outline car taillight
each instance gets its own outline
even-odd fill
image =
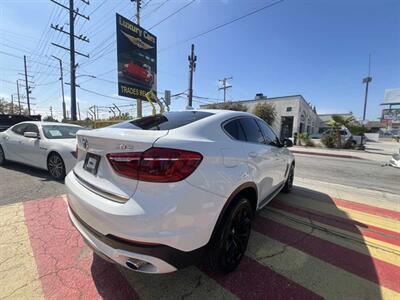
[[[163,148],[158,148],[154,147],[142,152],[119,153],[111,154],[107,154],[107,158],[116,172],[120,174],[137,180],[153,182],[176,182],[184,179],[190,175],[198,166],[202,160],[202,155],[196,152],[175,149]]]

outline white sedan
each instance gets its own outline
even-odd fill
[[[0,166],[7,161],[12,161],[21,163],[43,169],[48,170],[51,176],[58,180],[62,180],[65,176],[74,166],[76,162],[76,132],[83,128],[76,125],[52,122],[43,122],[34,121],[30,122],[22,122],[15,125],[5,131],[0,133]]]

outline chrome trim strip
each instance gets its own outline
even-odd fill
[[[128,197],[116,194],[111,193],[107,191],[100,189],[97,187],[91,184],[78,175],[77,175],[75,171],[73,171],[73,173],[80,184],[92,192],[109,200],[120,203],[126,203],[129,199]]]

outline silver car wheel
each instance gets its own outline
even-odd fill
[[[48,163],[48,169],[52,177],[56,178],[57,179],[61,179],[64,175],[65,170],[64,169],[64,164],[60,156],[56,154],[52,154],[49,158]]]

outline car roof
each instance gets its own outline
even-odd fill
[[[42,125],[42,126],[45,125],[62,126],[65,125],[77,127],[83,127],[75,124],[73,124],[58,122],[40,121],[24,121],[16,124],[15,125],[27,123],[31,124]]]

